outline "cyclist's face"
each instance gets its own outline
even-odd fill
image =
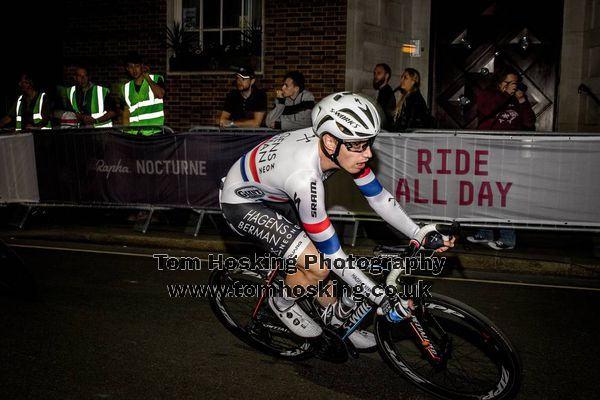
[[[372,139],[367,141],[351,142],[342,143],[338,159],[339,164],[347,171],[352,174],[355,174],[361,171],[365,168],[366,164],[373,155],[371,149]]]

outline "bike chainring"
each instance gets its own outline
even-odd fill
[[[323,327],[323,333],[314,344],[315,352],[315,357],[333,363],[345,363],[348,359],[348,350],[344,342],[336,332],[327,327]]]

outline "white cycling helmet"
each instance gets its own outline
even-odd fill
[[[321,138],[324,133],[328,133],[343,141],[352,141],[369,139],[374,137],[379,133],[381,125],[381,118],[372,100],[365,96],[350,92],[339,92],[330,95],[322,99],[312,110],[312,127],[315,134]]]

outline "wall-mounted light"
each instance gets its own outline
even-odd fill
[[[402,52],[408,54],[412,57],[420,57],[421,55],[421,43],[420,39],[412,39],[411,38],[410,43],[404,43],[402,46]]]

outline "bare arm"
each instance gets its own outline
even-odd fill
[[[230,117],[231,119],[231,115],[230,113],[226,111],[222,111],[219,123],[220,126],[225,128],[230,127],[230,121],[231,123]]]
[[[122,119],[121,124],[124,125],[129,125],[130,123],[130,112],[128,107],[125,107],[122,114]]]
[[[9,124],[12,120],[12,119],[9,115],[5,115],[0,121],[0,128],[2,128]]]
[[[242,119],[234,121],[235,125],[238,127],[253,127],[257,128],[261,126],[263,120],[266,113],[264,112],[252,112],[253,118],[249,119]]]
[[[148,72],[144,72],[144,78],[148,83],[153,93],[156,98],[160,99],[164,98],[164,96],[166,92],[164,88],[163,88],[151,79]]]
[[[278,120],[281,123],[280,118],[285,108],[285,99],[281,100],[278,96],[275,102],[275,107],[267,114],[266,121],[266,125],[270,128],[275,128],[275,124]]]

